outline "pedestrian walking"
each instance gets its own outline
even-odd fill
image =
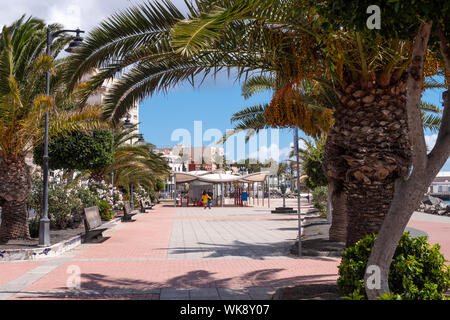
[[[210,190],[207,194],[208,196],[208,205],[209,209],[211,209],[213,200],[213,194]]]
[[[247,206],[248,196],[247,188],[246,190],[245,188],[241,195],[242,200],[242,204],[243,206]]]
[[[202,201],[204,209],[206,209],[206,206],[207,208],[209,201],[208,201],[209,199],[209,195],[205,192],[207,191],[203,191],[202,196]]]

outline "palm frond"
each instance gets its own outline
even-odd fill
[[[254,76],[245,81],[242,87],[242,96],[246,99],[247,99],[256,94],[266,91],[275,89],[275,80],[273,77],[269,76],[260,75],[258,76]]]
[[[289,7],[294,8],[291,1],[267,0],[243,0],[239,1],[218,1],[211,4],[198,1],[204,11],[197,16],[181,21],[175,25],[172,31],[172,44],[182,56],[192,56],[197,54],[208,47],[222,36],[228,31],[227,26],[237,21],[255,20],[259,20],[274,24],[281,23],[285,26],[286,21],[294,22],[300,28],[300,22],[292,20],[292,11],[284,10]]]
[[[443,112],[442,108],[439,107],[431,103],[425,102],[426,101],[421,101],[421,106],[420,104],[421,111],[427,112],[431,112],[437,114],[442,114]]]
[[[265,111],[268,106],[267,104],[265,105],[260,105],[248,107],[244,109],[233,114],[231,120],[232,123],[237,121],[249,119],[254,119],[259,117],[264,114]]]
[[[91,71],[95,68],[101,68],[111,63],[115,63],[130,52],[133,52],[143,46],[149,46],[159,42],[169,28],[178,21],[184,19],[183,14],[170,1],[165,0],[155,3],[147,3],[133,6],[123,11],[116,13],[103,22],[86,37],[80,51],[70,57],[68,68],[71,72],[68,76],[67,80],[69,90],[72,90],[83,75]]]
[[[429,114],[425,112],[421,112],[422,120],[422,124],[425,129],[429,129],[433,132],[439,132],[440,127],[441,125],[442,117],[439,115],[433,114]]]

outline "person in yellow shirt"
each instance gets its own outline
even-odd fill
[[[208,204],[209,199],[211,199],[211,197],[205,192],[207,191],[203,191],[202,196],[202,202],[205,210]]]

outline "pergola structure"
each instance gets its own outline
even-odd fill
[[[254,206],[256,200],[258,206],[260,199],[258,189],[259,184],[262,188],[262,204],[264,207],[265,191],[264,193],[266,180],[270,174],[269,172],[260,172],[244,175],[238,175],[228,174],[222,171],[213,172],[205,171],[192,171],[190,172],[174,172],[175,181],[175,185],[189,183],[188,199],[188,203],[190,198],[194,204],[201,199],[201,193],[204,191],[212,191],[214,195],[219,195],[221,196],[216,198],[216,205],[218,205],[218,199],[220,198],[220,206],[224,206],[225,194],[226,189],[230,190],[233,185],[239,184],[243,185],[248,184],[248,204],[251,198]],[[270,184],[268,184],[268,199],[267,204],[270,208]],[[177,206],[177,191],[175,187],[175,196],[174,205]],[[182,206],[182,200],[180,196],[180,203]]]

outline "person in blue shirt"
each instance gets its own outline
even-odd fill
[[[241,195],[243,206],[247,206],[248,202],[247,204],[248,200],[248,194],[247,189],[244,189],[244,190]]]
[[[207,194],[208,196],[208,208],[211,209],[212,205],[213,198],[213,194],[210,190]]]

